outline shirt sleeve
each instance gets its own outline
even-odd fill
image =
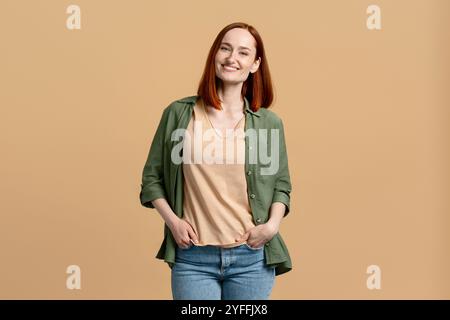
[[[168,116],[168,107],[163,112],[158,126],[149,150],[148,156],[142,173],[142,179],[140,195],[140,201],[143,206],[150,208],[154,208],[152,201],[159,198],[166,198],[167,194],[164,185],[164,148],[165,134]]]
[[[284,126],[282,120],[280,119],[277,127],[279,130],[279,168],[277,176],[275,181],[274,192],[273,196],[272,203],[276,202],[280,202],[286,205],[286,209],[284,215],[285,218],[290,210],[290,195],[292,188],[289,171],[287,151],[285,138],[284,131]]]

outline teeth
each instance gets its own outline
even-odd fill
[[[232,67],[228,66],[224,66],[225,69],[230,70],[237,70],[237,68]]]

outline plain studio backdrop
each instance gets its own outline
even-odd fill
[[[275,87],[274,110],[284,121],[293,190],[290,213],[279,227],[292,257],[293,271],[277,277],[271,299],[383,299],[450,298],[449,167],[450,126],[449,59],[450,2],[446,0],[308,1],[141,1],[32,1],[2,0],[0,7],[0,144],[1,148],[0,185],[0,299],[171,299],[169,267],[155,256],[163,237],[163,220],[156,211],[142,207],[139,202],[141,174],[162,111],[171,101],[195,94],[209,49],[217,33],[227,24],[241,20],[255,26],[263,38]],[[379,7],[381,29],[368,28],[371,4]],[[79,7],[80,28],[68,29],[74,14],[66,12],[73,3]],[[379,270],[380,289],[368,289],[369,270]],[[82,288],[70,289],[71,266],[75,267]]]

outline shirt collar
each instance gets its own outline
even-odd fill
[[[250,109],[250,105],[248,100],[244,95],[244,105],[245,111],[250,113],[255,116],[260,117],[260,113],[258,111],[254,112],[254,111]],[[182,101],[186,101],[191,102],[192,105],[195,104],[196,99],[197,99],[198,99],[201,97],[197,95],[198,96],[195,96],[187,98],[189,100],[182,99]],[[195,99],[191,99],[194,98],[195,98]]]
[[[249,112],[254,115],[260,117],[260,114],[257,112],[252,111],[250,108],[249,103],[246,97],[244,95],[244,101],[245,109],[248,113]]]

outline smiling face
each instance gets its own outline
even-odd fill
[[[261,60],[259,57],[256,61],[256,41],[249,31],[241,28],[235,28],[228,31],[223,38],[215,57],[215,66],[216,76],[225,83],[230,84],[237,84],[242,83],[247,80],[250,72],[252,73],[256,72],[259,66]]]

